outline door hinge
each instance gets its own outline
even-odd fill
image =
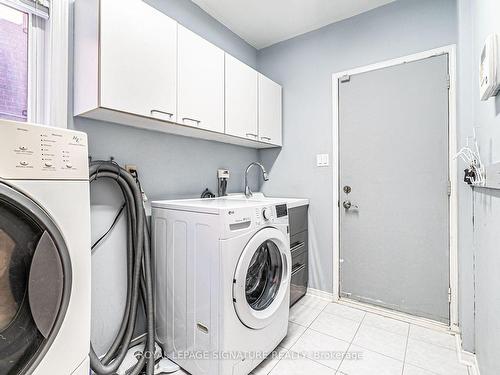
[[[452,192],[452,188],[451,181],[448,181],[447,190],[448,197],[449,196],[451,196]]]
[[[451,87],[451,78],[449,74],[447,76],[447,88],[450,89]]]
[[[452,295],[451,286],[448,290],[448,302],[451,303],[452,297],[451,299]]]
[[[350,81],[350,75],[345,75],[341,77],[340,80],[341,83],[345,83]]]

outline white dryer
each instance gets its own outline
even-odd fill
[[[157,338],[169,358],[193,375],[241,375],[250,373],[264,358],[266,354],[274,350],[286,335],[289,315],[291,260],[288,230],[287,204],[273,204],[241,199],[217,198],[213,199],[166,201],[153,202],[153,238],[156,293],[156,316]]]
[[[0,120],[0,371],[2,375],[30,374],[35,375],[89,375],[88,359],[90,332],[90,220],[87,137],[84,133],[54,128]]]

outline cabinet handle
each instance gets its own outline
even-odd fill
[[[303,247],[305,244],[305,242],[300,242],[292,244],[290,251],[293,252],[294,252],[299,249]]]
[[[269,137],[261,136],[261,138],[260,136],[261,140],[266,140],[271,141],[271,138]]]
[[[247,138],[248,137],[251,136],[255,138],[259,137],[258,136],[257,134],[251,133],[246,133]]]
[[[187,117],[183,117],[182,120],[184,123],[186,119],[187,120],[192,121],[197,123],[198,126],[201,122],[200,120],[195,119]]]
[[[154,109],[150,111],[151,115],[154,115],[156,113],[163,114],[169,116],[171,119],[174,116],[173,113],[163,111]]]
[[[292,268],[292,276],[293,276],[306,268],[306,265],[304,264],[295,264]]]

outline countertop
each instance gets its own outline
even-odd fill
[[[279,203],[286,203],[289,210],[290,209],[302,206],[309,205],[309,199],[305,198],[293,198],[271,197],[266,196],[262,193],[258,192],[253,194],[253,196],[248,200],[254,200],[262,202]],[[244,198],[244,194],[233,194],[228,196],[228,198],[232,198],[239,199]]]

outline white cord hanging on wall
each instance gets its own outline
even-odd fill
[[[472,135],[473,144],[472,149],[468,142],[471,137],[467,137],[466,146],[462,147],[459,151],[454,157],[454,159],[461,158],[467,165],[467,169],[463,172],[465,172],[465,176],[464,181],[473,186],[484,186],[486,181],[485,174],[485,169],[483,164],[481,158],[477,141],[476,132],[476,128],[473,128],[473,137]]]

